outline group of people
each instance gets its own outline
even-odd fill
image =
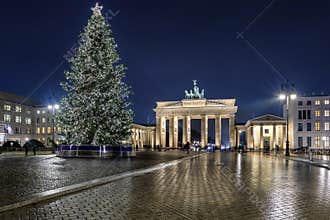
[[[190,152],[190,142],[187,142],[185,145],[184,143],[183,150],[187,151],[187,154],[191,153]]]

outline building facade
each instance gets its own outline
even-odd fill
[[[299,97],[298,96],[296,100],[292,100],[289,106],[289,139],[291,148],[310,147],[320,149],[329,148],[330,146],[329,137],[330,139],[330,96],[318,95],[320,96],[309,96]],[[284,116],[286,116],[286,111],[284,111]]]
[[[137,148],[154,148],[156,143],[155,140],[155,136],[156,130],[155,126],[151,125],[142,125],[134,123],[133,123],[132,127],[131,142],[132,146],[133,146]]]
[[[286,133],[286,120],[283,118],[278,116],[267,114],[247,121],[243,129],[246,133],[246,140],[247,148],[255,150],[274,150],[277,146],[281,150],[285,149]],[[238,132],[242,131],[242,128],[238,128]]]
[[[38,103],[33,100],[21,97],[11,94],[3,92],[0,92],[0,122],[1,126],[4,131],[1,136],[0,140],[0,144],[4,144],[2,143],[9,140],[20,142],[18,143],[23,144],[28,140],[34,137],[35,121],[34,114],[34,106]]]
[[[54,139],[57,144],[61,139],[61,137],[55,133],[61,132],[61,128],[55,126],[54,119],[53,110],[48,109],[48,106],[43,106],[37,101],[12,94],[4,92],[0,92],[0,146],[7,141],[17,141],[22,146],[27,140],[35,139],[46,145],[50,145],[50,141]],[[155,143],[155,126],[147,125],[132,124],[132,137],[126,142],[132,143],[133,146],[138,147],[154,147]]]
[[[237,112],[236,99],[206,99],[204,96],[204,90],[199,91],[196,80],[194,83],[194,88],[188,92],[186,89],[185,94],[185,99],[178,101],[167,101],[157,102],[157,107],[153,110],[156,114],[156,145],[164,147],[177,148],[179,147],[179,127],[178,125],[180,120],[182,120],[182,144],[191,143],[191,120],[196,119],[201,120],[201,137],[200,146],[205,147],[208,143],[208,119],[215,119],[215,145],[220,147],[221,143],[222,119],[229,118],[229,123],[228,130],[229,128],[230,145],[235,146],[235,115]],[[169,136],[168,142],[167,144],[166,138],[167,132]],[[167,122],[168,122],[169,131],[167,131]]]

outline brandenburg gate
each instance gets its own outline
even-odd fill
[[[206,99],[205,97],[204,90],[199,91],[196,80],[193,80],[194,85],[193,89],[189,91],[185,90],[185,99],[178,101],[167,101],[157,102],[157,106],[154,110],[156,114],[156,145],[164,147],[166,146],[166,121],[169,120],[169,147],[174,148],[178,147],[179,120],[182,120],[182,143],[184,144],[188,142],[191,143],[191,119],[201,119],[201,146],[203,147],[208,144],[208,119],[215,119],[215,145],[220,147],[221,143],[222,119],[227,118],[229,119],[229,125],[228,127],[229,131],[230,145],[234,147],[235,137],[235,117],[238,107],[235,106],[236,100],[234,99]]]

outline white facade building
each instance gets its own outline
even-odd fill
[[[311,96],[299,97],[298,96],[296,100],[292,100],[289,106],[289,134],[290,148],[309,147],[322,149],[330,147],[329,141],[330,135],[330,96],[319,95],[321,96]],[[286,111],[284,111],[284,115],[286,118]]]

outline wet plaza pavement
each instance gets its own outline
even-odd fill
[[[98,187],[35,205],[0,214],[0,219],[330,219],[330,179],[329,170],[294,161],[255,154],[247,154],[243,155],[231,153],[214,153],[205,154],[198,158],[184,161],[179,164],[147,174],[136,177],[130,177]]]
[[[33,194],[74,184],[79,183],[98,178],[120,173],[131,170],[143,168],[164,162],[169,161],[187,156],[184,152],[176,151],[168,152],[138,152],[136,158],[132,159],[123,158],[113,159],[77,159],[79,158],[66,159],[58,158],[53,155],[43,156],[31,156],[27,157],[23,156],[0,156],[0,206],[11,204],[25,199]]]

